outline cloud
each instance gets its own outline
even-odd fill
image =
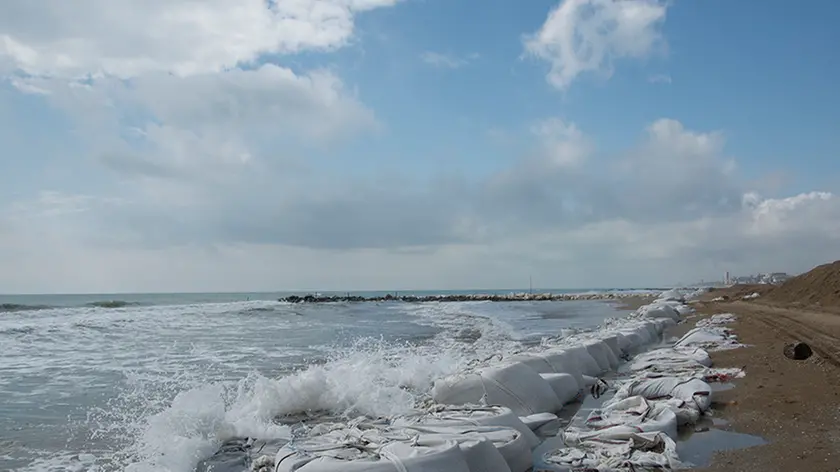
[[[37,97],[69,117],[88,154],[121,183],[122,192],[156,201],[190,201],[201,198],[209,185],[232,185],[252,174],[301,167],[302,155],[324,152],[352,137],[381,129],[379,121],[331,69],[295,71],[278,63],[253,62],[261,55],[339,48],[352,40],[354,14],[396,3],[390,0],[265,2],[261,0],[202,2],[200,6],[188,1],[114,2],[87,0],[69,7],[60,2],[49,2],[35,10],[26,2],[11,1],[0,4],[0,61],[8,83],[19,91]]]
[[[28,75],[75,78],[102,75],[127,78],[150,72],[170,72],[180,76],[222,71],[238,65],[251,63],[262,55],[271,53],[288,54],[309,50],[332,50],[346,45],[352,39],[355,13],[394,5],[398,0],[327,0],[316,2],[297,0],[289,1],[244,0],[235,2],[216,0],[197,2],[186,0],[128,0],[117,2],[105,0],[84,0],[71,4],[54,0],[34,4],[26,0],[7,0],[0,6],[0,61],[4,60]]]
[[[386,171],[354,172],[358,162],[341,162],[343,146],[388,129],[334,69],[294,69],[284,58],[302,51],[331,51],[353,43],[355,15],[396,2],[385,0],[206,1],[197,6],[186,0],[43,2],[36,8],[26,1],[0,2],[0,70],[5,88],[19,92],[22,103],[57,112],[43,126],[63,125],[67,135],[54,159],[18,152],[21,166],[32,165],[41,178],[27,186],[31,193],[8,194],[0,208],[0,288],[12,292],[232,290],[496,287],[520,285],[531,273],[540,284],[571,287],[651,285],[691,280],[724,271],[803,270],[840,251],[840,204],[835,191],[781,196],[743,179],[720,130],[691,130],[673,118],[651,121],[636,142],[616,151],[568,119],[548,116],[523,128],[500,128],[492,134],[512,151],[492,174],[463,174],[445,167],[425,178]],[[564,89],[583,72],[609,72],[614,58],[647,56],[662,41],[657,32],[667,5],[633,0],[620,2],[567,0],[552,12],[543,28],[527,42],[529,51],[552,63],[551,82]]]
[[[419,56],[423,62],[433,67],[455,69],[468,65],[473,60],[479,58],[478,54],[473,53],[466,57],[462,58],[451,55],[428,51],[426,51]]]
[[[545,159],[559,166],[575,166],[581,163],[591,151],[591,144],[579,129],[573,124],[568,123],[556,118],[550,118],[537,123],[531,128],[531,132],[541,141]]]
[[[658,28],[664,21],[669,3],[658,0],[564,0],[549,13],[545,22],[537,32],[527,36],[524,41],[526,53],[549,63],[550,69],[547,78],[550,84],[564,91],[583,72],[596,72],[611,76],[614,60],[626,58],[644,58],[653,52],[657,46],[665,45]]]
[[[652,83],[656,83],[671,84],[672,80],[671,76],[667,74],[655,74],[648,77],[648,82]]]
[[[828,191],[766,198],[752,192],[725,151],[725,135],[719,131],[693,132],[674,119],[659,119],[647,126],[636,144],[619,152],[604,154],[596,140],[572,123],[554,117],[538,121],[526,131],[538,140],[532,154],[522,154],[507,167],[479,181],[448,173],[426,180],[381,174],[364,179],[346,178],[338,173],[249,169],[237,178],[199,181],[142,179],[108,196],[44,192],[37,198],[7,207],[0,217],[3,256],[15,263],[55,268],[47,286],[41,269],[0,273],[0,282],[11,288],[47,287],[53,290],[91,290],[96,287],[141,290],[197,290],[298,288],[347,290],[380,287],[395,289],[515,285],[530,273],[545,284],[562,286],[657,285],[717,276],[724,271],[803,270],[840,250],[840,198]],[[73,267],[86,266],[84,276],[69,277]]]

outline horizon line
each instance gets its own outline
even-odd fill
[[[408,292],[475,292],[528,291],[528,288],[469,288],[465,289],[392,289],[388,290],[378,289],[333,290],[319,289],[280,290],[266,291],[176,291],[140,292],[61,292],[0,293],[0,296],[82,296],[105,295],[196,295],[219,294],[268,294],[305,293],[309,294],[320,293],[348,293],[371,292],[389,293]],[[579,288],[547,287],[533,287],[533,291],[543,290],[548,291],[554,290],[571,291],[618,291],[641,290],[666,290],[674,288],[687,288],[702,285],[700,284],[678,284],[670,286],[626,287],[583,287]]]

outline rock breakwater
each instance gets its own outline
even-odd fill
[[[399,301],[415,303],[438,302],[460,302],[483,301],[505,302],[526,301],[564,301],[587,300],[616,300],[644,296],[653,296],[661,291],[652,289],[649,293],[644,291],[568,293],[526,293],[490,294],[448,294],[426,295],[399,295],[398,293],[367,297],[359,295],[320,295],[316,294],[294,295],[280,298],[278,301],[292,303],[320,303],[343,302],[372,302]]]

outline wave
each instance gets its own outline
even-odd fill
[[[89,307],[104,308],[120,308],[132,306],[141,306],[141,303],[137,302],[132,302],[120,300],[105,300],[101,301],[96,301],[85,304]]]
[[[324,412],[344,418],[392,416],[407,413],[428,401],[434,380],[465,371],[476,362],[494,355],[506,357],[541,339],[534,337],[534,314],[526,303],[515,307],[487,302],[418,305],[386,303],[373,314],[365,315],[371,307],[347,310],[336,307],[300,307],[301,313],[291,312],[290,306],[272,301],[240,302],[181,306],[172,309],[191,316],[166,316],[173,323],[160,327],[160,312],[169,308],[142,308],[127,314],[119,310],[72,309],[74,326],[61,311],[54,316],[57,327],[87,330],[86,339],[106,339],[94,331],[101,323],[113,323],[116,318],[130,318],[142,326],[145,341],[160,336],[162,353],[151,355],[153,361],[140,365],[128,356],[120,359],[130,366],[117,369],[125,380],[114,386],[107,403],[91,408],[82,423],[88,440],[108,450],[88,450],[102,471],[157,472],[192,472],[199,461],[214,454],[226,440],[249,437],[278,441],[290,436],[289,418],[304,413]],[[346,335],[329,336],[339,345],[321,345],[321,337],[304,338],[324,329],[339,331],[351,326]],[[179,342],[194,344],[189,354],[174,348],[169,353],[167,336],[177,336]],[[242,360],[261,355],[268,359],[264,365],[244,365]],[[285,345],[299,342],[301,352],[292,356]],[[267,308],[299,316],[272,316]],[[263,325],[267,328],[238,330],[239,325]],[[234,315],[250,314],[249,324]],[[73,460],[79,471],[90,468]],[[400,323],[415,325],[406,333]],[[212,359],[219,364],[204,365],[205,359]],[[124,330],[113,329],[108,338]],[[589,325],[593,317],[581,317]],[[282,323],[285,329],[269,329]],[[300,341],[285,339],[301,335]],[[376,338],[363,336],[374,331]],[[566,331],[558,326],[552,333]],[[562,305],[572,310],[577,304]]]
[[[30,311],[34,311],[47,309],[54,308],[46,305],[32,305],[22,304],[6,303],[2,303],[0,306],[0,312],[11,312]]]
[[[283,376],[272,378],[255,373],[235,382],[207,382],[188,373],[158,382],[134,381],[107,408],[91,412],[89,428],[93,435],[121,438],[124,448],[112,457],[110,466],[133,472],[184,472],[193,470],[199,459],[212,455],[224,441],[235,438],[288,439],[291,433],[288,418],[305,412],[326,412],[347,419],[362,415],[375,417],[402,414],[412,411],[417,404],[428,398],[434,380],[463,370],[467,360],[461,353],[405,343],[390,343],[381,339],[363,338],[348,347],[337,348],[324,360]]]

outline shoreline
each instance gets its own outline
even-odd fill
[[[301,303],[339,303],[343,302],[360,303],[399,301],[410,303],[457,302],[475,302],[482,301],[505,302],[546,301],[609,301],[613,300],[625,302],[619,308],[634,306],[641,300],[653,299],[655,295],[641,291],[623,292],[618,291],[597,293],[588,292],[580,293],[530,293],[486,294],[479,293],[471,294],[406,295],[399,295],[399,293],[368,297],[359,295],[321,295],[309,294],[301,296],[295,295],[278,298],[279,302],[296,304]]]
[[[738,349],[709,353],[716,367],[744,367],[747,376],[731,381],[735,388],[717,392],[714,404],[715,416],[726,422],[717,428],[727,431],[758,436],[767,442],[763,445],[714,452],[710,465],[695,470],[706,472],[740,471],[837,472],[840,468],[840,369],[836,363],[836,348],[840,347],[840,317],[830,313],[807,312],[795,307],[773,306],[758,300],[753,302],[737,301],[714,302],[707,300],[720,294],[713,292],[694,304],[698,314],[688,323],[681,324],[670,334],[674,335],[700,320],[715,314],[732,313],[738,318],[729,326],[745,346]],[[784,345],[797,341],[808,342],[814,349],[814,355],[806,360],[799,361],[786,358],[783,353]]]

